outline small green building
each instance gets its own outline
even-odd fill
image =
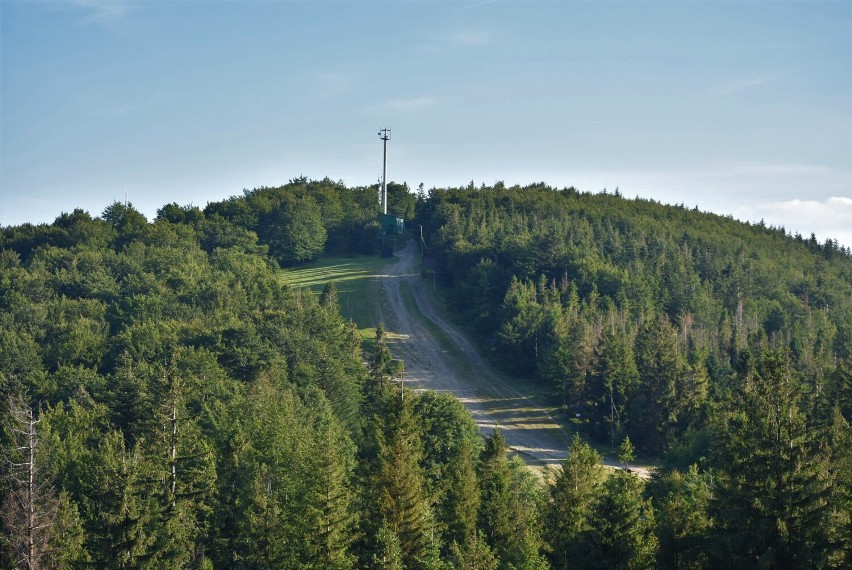
[[[405,230],[405,224],[403,218],[390,214],[383,214],[379,213],[379,220],[382,233],[386,235],[402,234]]]

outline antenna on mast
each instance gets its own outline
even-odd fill
[[[381,206],[383,214],[387,214],[387,189],[386,184],[387,162],[387,143],[390,138],[391,129],[385,128],[378,132],[378,136],[383,140],[384,151],[383,156],[383,169],[381,191]]]

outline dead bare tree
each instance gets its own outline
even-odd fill
[[[17,566],[30,570],[36,570],[43,567],[42,560],[49,551],[49,539],[59,503],[49,482],[40,476],[36,452],[39,441],[37,427],[40,421],[31,406],[21,396],[10,396],[9,401],[8,431],[12,438],[11,446],[5,451],[6,473],[10,492],[2,506],[1,517],[7,532],[5,540]]]

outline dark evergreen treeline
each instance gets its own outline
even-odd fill
[[[788,353],[813,402],[832,391],[834,373],[852,360],[852,254],[829,240],[824,245],[785,235],[784,230],[744,224],[714,215],[606,194],[593,195],[536,185],[530,187],[433,190],[420,206],[420,217],[431,235],[432,252],[439,263],[438,273],[452,288],[451,302],[471,320],[479,333],[500,349],[508,368],[552,387],[567,406],[587,417],[598,436],[620,440],[626,433],[642,449],[664,452],[687,433],[706,426],[710,407],[729,396],[738,374],[747,372],[752,354],[771,349]]]
[[[546,486],[508,452],[499,432],[483,441],[461,403],[447,395],[402,393],[381,332],[365,367],[354,328],[340,318],[333,286],[318,297],[285,287],[276,268],[327,252],[363,251],[374,246],[375,191],[299,179],[282,188],[259,189],[203,209],[166,205],[151,224],[131,206],[112,204],[98,219],[78,210],[47,225],[4,228],[0,238],[0,387],[2,393],[1,568],[385,568],[842,567],[850,562],[849,257],[843,251],[679,209],[540,188],[436,191],[416,202],[445,279],[454,285],[460,307],[472,307],[481,331],[498,331],[494,341],[526,362],[536,378],[550,383],[604,435],[667,451],[671,464],[647,484],[624,471],[607,476],[594,449],[576,437],[568,461]],[[634,243],[632,265],[622,266],[595,228],[613,228],[613,243]],[[685,288],[670,288],[669,257],[681,260]],[[404,213],[412,216],[416,198],[397,186]],[[689,277],[699,257],[719,273]],[[718,289],[743,286],[734,306]],[[551,238],[551,258],[537,250],[544,231]]]
[[[539,185],[509,188],[497,187],[434,189],[418,203],[418,216],[426,230],[435,269],[449,289],[449,301],[510,371],[550,388],[568,412],[600,440],[614,445],[627,436],[643,451],[664,455],[667,466],[650,488],[657,511],[662,564],[683,565],[682,548],[692,549],[690,561],[701,565],[799,567],[835,564],[849,555],[850,373],[852,369],[852,254],[837,243],[786,235],[783,229],[741,223],[728,218],[608,193],[594,195]]]

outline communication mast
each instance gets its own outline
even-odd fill
[[[381,206],[383,214],[387,214],[387,189],[386,184],[387,162],[387,143],[390,139],[391,129],[385,128],[378,132],[378,136],[383,140],[384,149],[383,158],[383,168],[381,192]]]

